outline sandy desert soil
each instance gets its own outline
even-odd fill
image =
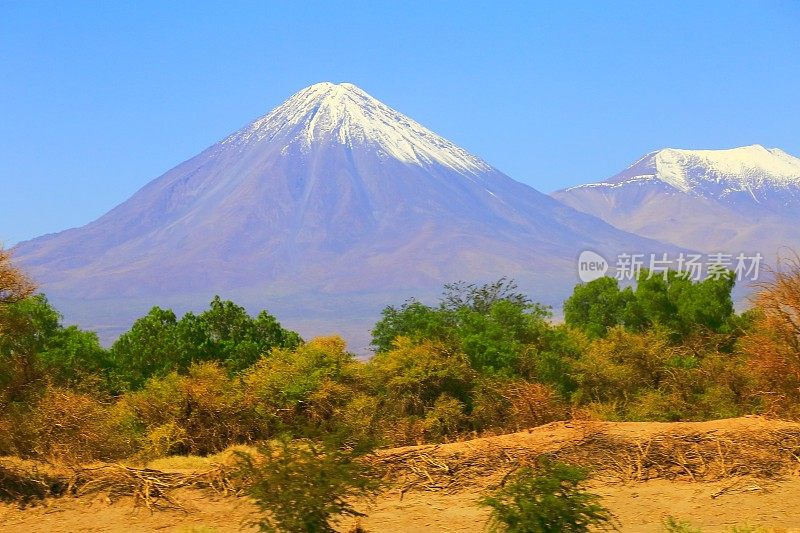
[[[381,452],[383,459],[398,465],[411,461],[416,466],[406,471],[398,466],[393,473],[395,485],[368,504],[360,505],[368,515],[361,523],[369,532],[482,532],[487,513],[475,503],[484,490],[497,484],[505,471],[521,457],[558,450],[598,432],[640,444],[669,435],[701,435],[728,438],[750,438],[763,432],[800,431],[800,425],[749,417],[736,419],[698,423],[557,423],[518,433],[437,446],[409,447]],[[742,475],[720,476],[711,481],[691,480],[691,474],[640,481],[623,481],[600,475],[590,485],[617,517],[622,531],[642,532],[663,531],[662,521],[669,516],[688,521],[708,532],[727,531],[738,525],[762,526],[772,531],[800,531],[800,478],[791,467],[772,479],[749,475],[742,468],[748,465],[725,466]],[[187,510],[151,511],[134,505],[131,498],[112,502],[103,495],[52,499],[25,509],[9,504],[0,504],[0,531],[27,532],[145,532],[152,531],[209,533],[215,532],[256,531],[245,524],[255,516],[255,506],[245,498],[227,497],[200,490],[180,489],[173,494]],[[350,523],[341,525],[346,532]]]

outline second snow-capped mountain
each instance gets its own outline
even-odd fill
[[[712,253],[759,252],[772,259],[786,247],[800,248],[800,160],[779,149],[755,145],[726,150],[688,150],[666,149],[648,154],[623,171],[605,181],[573,187],[555,192],[552,196],[575,209],[594,215],[621,229],[680,246]]]

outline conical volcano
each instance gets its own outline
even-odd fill
[[[16,253],[49,295],[82,325],[119,331],[133,318],[108,309],[123,307],[137,313],[155,304],[187,308],[199,307],[217,292],[256,307],[265,307],[300,318],[324,331],[342,330],[345,302],[364,302],[370,313],[393,301],[380,300],[385,295],[413,296],[455,280],[478,281],[513,275],[536,297],[556,303],[576,280],[574,260],[583,248],[613,252],[659,248],[656,244],[616,229],[594,217],[579,212],[513,179],[351,84],[319,83],[301,90],[272,111],[151,182],[125,202],[91,224],[20,244]]]

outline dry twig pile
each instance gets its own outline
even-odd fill
[[[377,463],[386,479],[396,483],[401,493],[414,490],[457,492],[465,488],[495,483],[505,475],[521,466],[534,464],[539,456],[546,455],[558,460],[589,467],[595,478],[607,482],[637,482],[660,478],[673,480],[712,481],[745,476],[771,479],[800,472],[800,428],[790,429],[727,432],[709,431],[664,433],[638,438],[616,435],[600,428],[579,433],[572,439],[552,444],[524,445],[508,443],[502,440],[473,447],[466,443],[460,446],[427,446],[390,451],[378,456]]]
[[[133,498],[135,506],[142,505],[150,510],[165,509],[185,510],[174,494],[176,490],[185,488],[206,489],[222,495],[239,495],[242,490],[240,480],[236,478],[231,467],[224,465],[218,465],[201,472],[166,472],[144,468],[135,468],[119,464],[106,464],[92,467],[56,468],[51,466],[12,462],[0,464],[0,501],[17,502],[24,505],[36,500],[63,495],[81,496],[101,493],[111,500],[127,497]]]

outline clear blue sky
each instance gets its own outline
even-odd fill
[[[122,201],[147,182],[265,112],[304,86],[320,81],[351,82],[517,178],[545,192],[613,174],[644,153],[661,147],[720,148],[759,143],[800,155],[800,1],[754,1],[478,3],[448,2],[279,3],[222,1],[110,2],[0,0],[0,239],[6,244],[87,223]]]

